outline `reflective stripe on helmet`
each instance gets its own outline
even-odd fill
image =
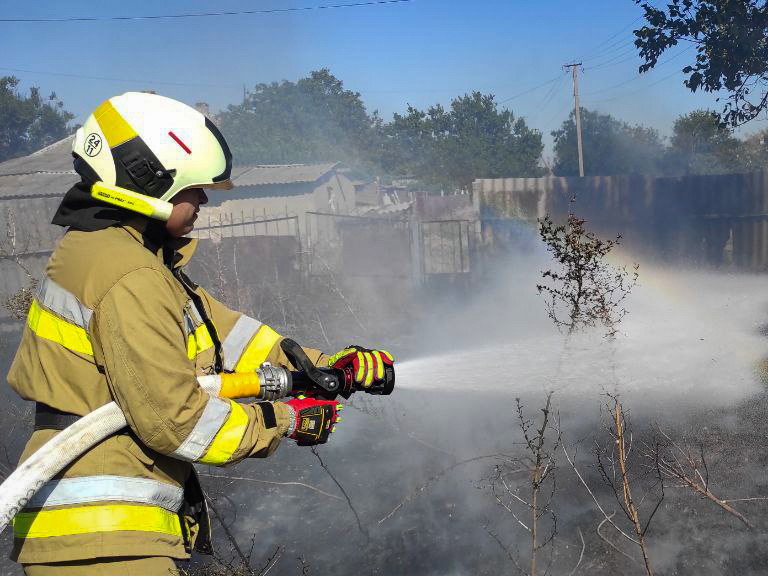
[[[233,401],[229,401],[232,408],[230,415],[214,439],[205,455],[199,461],[206,464],[221,465],[226,463],[230,460],[240,444],[247,428],[249,420],[247,413],[240,405]]]
[[[232,409],[231,402],[210,396],[208,401],[200,417],[192,430],[183,442],[171,455],[176,458],[189,461],[198,461],[213,443],[217,435],[228,421]]]
[[[181,537],[182,533],[178,514],[158,507],[137,505],[118,505],[114,504],[78,507],[18,513],[13,522],[14,537],[22,539],[31,538],[43,538],[116,531],[135,531],[163,533]]]
[[[268,356],[275,344],[281,339],[280,335],[267,325],[262,325],[244,351],[237,363],[235,370],[237,372],[252,372],[258,369]]]
[[[51,481],[44,485],[27,503],[26,508],[39,508],[57,506],[67,506],[109,501],[129,502],[154,505],[176,513],[183,503],[183,488],[151,479],[104,475],[69,478]]]
[[[110,148],[114,148],[137,136],[136,132],[117,111],[108,99],[98,107],[94,113],[94,116]]]
[[[223,368],[228,371],[234,371],[237,365],[244,353],[248,344],[258,332],[263,324],[259,321],[245,315],[241,315],[222,343],[223,363]]]

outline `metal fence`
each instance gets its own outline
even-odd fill
[[[230,237],[272,237],[291,236],[300,241],[301,234],[298,216],[290,216],[266,218],[256,217],[255,212],[249,215],[242,211],[238,214],[234,213],[221,213],[215,216],[209,214],[205,221],[196,225],[194,235],[200,239],[210,239],[214,241]]]

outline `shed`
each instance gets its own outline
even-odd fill
[[[307,212],[319,212],[333,214],[353,214],[356,206],[356,187],[348,176],[346,167],[338,163],[307,164],[239,166],[233,168],[233,189],[224,193],[213,191],[209,196],[209,204],[202,208],[198,225],[202,237],[206,237],[205,228],[222,223],[251,222],[258,220],[279,218],[289,216],[298,217],[303,232],[304,216]],[[238,227],[235,235],[248,235],[247,228]],[[296,234],[295,228],[284,227],[285,233]]]

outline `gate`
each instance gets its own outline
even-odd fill
[[[474,247],[473,237],[474,231],[474,222],[467,220],[436,220],[434,221],[421,221],[420,226],[421,264],[422,272],[426,279],[434,275],[450,274],[455,275],[468,274],[471,270],[471,254]]]

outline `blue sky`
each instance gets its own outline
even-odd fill
[[[677,116],[697,108],[717,106],[712,95],[692,94],[682,86],[681,68],[693,58],[694,50],[685,46],[676,47],[657,69],[641,76],[636,72],[640,61],[632,44],[632,29],[640,24],[641,9],[631,0],[414,0],[397,4],[265,14],[179,19],[44,23],[0,23],[0,75],[13,74],[22,80],[21,89],[39,85],[45,94],[54,90],[80,123],[104,99],[127,90],[150,90],[191,103],[206,100],[214,111],[241,100],[244,86],[284,79],[293,80],[326,66],[350,89],[358,91],[369,110],[378,110],[386,120],[410,104],[423,108],[435,103],[449,104],[452,97],[474,90],[495,93],[497,100],[549,137],[573,108],[572,85],[561,64],[583,60],[580,88],[582,106],[656,128],[665,136]],[[354,0],[196,0],[156,2],[86,2],[81,0],[24,2],[0,0],[0,18],[46,18],[130,16],[307,7],[347,3]],[[763,128],[759,122],[745,128],[747,133]]]

